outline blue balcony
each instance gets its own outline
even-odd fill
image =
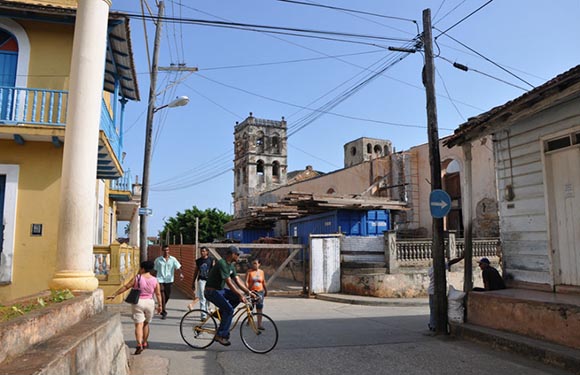
[[[112,199],[118,201],[130,201],[132,198],[132,178],[130,170],[127,170],[122,177],[111,181],[109,196]]]
[[[23,88],[0,86],[0,126],[15,126],[13,133],[13,138],[18,144],[23,144],[28,140],[44,140],[51,141],[56,147],[60,147],[64,141],[64,132],[60,136],[46,130],[52,127],[60,127],[64,129],[66,122],[68,91],[58,90]],[[102,100],[102,106],[100,122],[101,135],[99,139],[99,146],[97,172],[97,178],[108,179],[115,179],[121,177],[123,173],[120,163],[120,157],[122,149],[121,138],[104,100]],[[32,128],[40,128],[37,133],[23,130]],[[46,135],[42,136],[43,130]]]

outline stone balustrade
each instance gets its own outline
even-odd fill
[[[112,245],[96,246],[93,247],[94,266],[94,272],[99,282],[99,287],[103,289],[106,296],[113,294],[117,289],[138,272],[139,268],[139,249],[125,244],[110,244]],[[106,301],[112,303],[119,303],[123,301],[125,295],[118,295],[112,302]]]

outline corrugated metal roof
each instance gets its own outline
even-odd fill
[[[111,13],[109,17],[109,25],[108,44],[106,61],[104,89],[113,93],[115,89],[114,81],[115,83],[114,73],[120,77],[120,85],[121,93],[125,98],[133,100],[140,100],[138,86],[136,77],[130,32],[129,19],[124,14],[118,13]]]
[[[477,136],[491,133],[493,128],[504,123],[513,115],[542,101],[576,84],[580,83],[580,64],[541,85],[527,92],[519,97],[470,119],[466,122],[460,125],[448,139],[444,141],[444,145],[451,147],[462,144]],[[580,94],[580,87],[570,94],[575,95]]]

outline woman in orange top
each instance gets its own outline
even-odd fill
[[[264,271],[260,269],[261,262],[257,257],[252,260],[252,270],[248,270],[246,277],[246,284],[249,290],[256,293],[259,298],[255,301],[255,305],[258,313],[262,313],[263,309],[263,303],[264,299],[267,295],[267,291]],[[263,330],[262,323],[262,316],[258,314],[258,329]]]

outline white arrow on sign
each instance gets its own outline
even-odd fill
[[[444,201],[442,200],[439,202],[431,202],[431,205],[434,206],[440,207],[442,209],[446,207],[447,206],[449,205]]]

